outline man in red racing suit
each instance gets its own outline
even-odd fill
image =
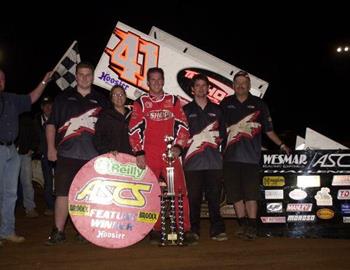
[[[163,92],[164,80],[164,73],[162,69],[158,68],[150,68],[147,74],[149,93],[142,96],[133,103],[133,110],[129,126],[130,143],[133,151],[136,156],[136,162],[138,167],[143,168],[147,165],[161,181],[166,179],[166,167],[167,165],[162,156],[166,149],[166,143],[164,139],[166,135],[173,136],[174,140],[172,151],[175,157],[174,168],[174,190],[176,195],[183,193],[184,227],[185,232],[190,231],[189,210],[186,186],[182,166],[179,157],[188,140],[189,136],[187,121],[179,99],[173,95],[167,94]],[[154,227],[155,232],[159,233],[161,225],[159,217]],[[175,203],[177,208],[178,203],[176,198]],[[176,213],[176,218],[178,223],[178,213]]]

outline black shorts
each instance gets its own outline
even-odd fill
[[[234,162],[224,162],[224,179],[225,189],[227,197],[227,203],[234,203],[242,200],[245,201],[255,201],[260,199],[260,184],[259,165],[255,164],[244,163]]]
[[[90,160],[84,160],[74,159],[63,157],[58,157],[56,164],[55,174],[54,179],[55,177],[55,195],[58,196],[68,196],[69,190],[72,182],[75,176],[83,165],[84,165]]]

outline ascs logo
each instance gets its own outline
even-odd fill
[[[188,95],[193,98],[193,95],[191,89],[191,80],[195,75],[200,74],[207,76],[210,83],[209,88],[208,98],[214,103],[219,104],[225,97],[234,93],[232,86],[232,81],[214,72],[208,70],[197,68],[187,68],[179,71],[177,75],[177,79],[178,83],[183,90]]]

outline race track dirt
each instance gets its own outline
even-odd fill
[[[165,270],[198,269],[202,270],[231,269],[249,270],[260,269],[294,269],[315,269],[319,270],[326,269],[349,269],[350,261],[350,241],[339,239],[302,239],[280,238],[259,238],[255,241],[244,241],[234,237],[235,221],[231,219],[225,219],[229,240],[222,242],[215,242],[208,237],[208,220],[202,219],[201,239],[197,246],[185,247],[160,247],[150,245],[146,239],[130,247],[121,249],[106,249],[90,244],[77,243],[74,239],[75,233],[70,223],[67,227],[67,242],[59,246],[47,247],[44,243],[52,226],[52,218],[43,216],[44,207],[42,201],[42,191],[37,189],[37,202],[41,217],[34,219],[29,219],[25,217],[23,209],[18,206],[17,213],[17,232],[26,237],[27,241],[21,244],[5,243],[0,249],[0,270],[15,269],[82,269],[86,270],[111,269],[125,269],[129,270],[136,269],[153,270],[160,269]]]

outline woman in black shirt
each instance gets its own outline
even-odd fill
[[[130,116],[132,112],[125,106],[126,100],[126,95],[125,91],[122,87],[118,86],[114,86],[111,90],[110,94],[110,98],[112,105],[111,107],[103,110],[100,115],[96,123],[95,128],[94,143],[95,147],[99,154],[103,154],[109,152],[119,152],[123,153],[132,154],[131,148],[129,143],[128,126]]]

